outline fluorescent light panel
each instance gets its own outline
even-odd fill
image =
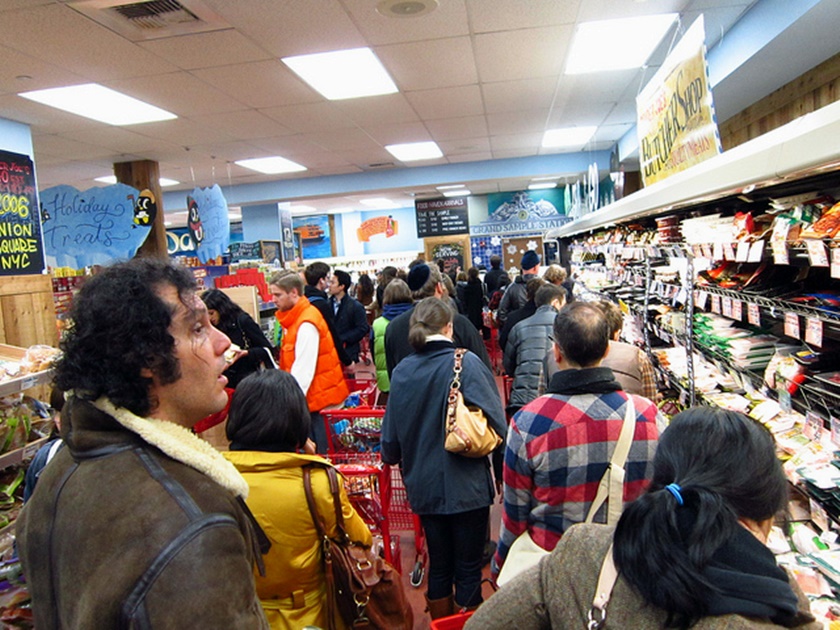
[[[128,125],[175,119],[177,115],[98,84],[91,83],[57,88],[52,88],[19,93],[19,96],[75,114],[113,125]]]
[[[108,176],[98,177],[93,180],[95,181],[107,184],[116,184],[117,180],[115,175],[110,175]],[[159,180],[159,185],[162,187],[172,186],[180,183],[179,181],[161,177]]]
[[[451,190],[443,191],[444,197],[453,197],[468,196],[472,194],[470,190],[464,188],[464,189]]]
[[[573,41],[566,67],[566,74],[575,74],[636,68],[642,67],[665,35],[677,17],[675,13],[663,14],[583,23],[578,26]]]
[[[398,89],[381,63],[369,47],[281,58],[283,62],[311,87],[330,100],[339,100],[385,94],[397,93]]]
[[[366,206],[378,209],[393,209],[401,207],[389,199],[385,198],[367,198],[365,199],[360,199],[358,202]]]
[[[541,182],[539,183],[532,183],[528,185],[528,190],[534,190],[549,189],[556,188],[557,185],[556,182]]]
[[[436,189],[440,191],[456,189],[462,188],[466,188],[464,184],[459,184],[457,185],[451,185],[437,186]]]
[[[542,147],[548,148],[559,147],[576,147],[584,145],[591,139],[597,129],[595,126],[581,126],[579,127],[573,127],[554,129],[545,132],[542,142]]]
[[[295,172],[306,171],[307,168],[290,160],[277,156],[260,158],[240,160],[235,162],[237,165],[266,174],[275,174]]]
[[[386,150],[399,160],[404,162],[433,159],[443,157],[443,153],[434,141],[385,145]]]

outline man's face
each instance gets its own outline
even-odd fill
[[[332,275],[329,282],[329,293],[334,296],[338,296],[344,292],[344,286],[339,284],[338,279],[336,275]]]
[[[169,332],[175,340],[173,352],[179,364],[180,376],[174,383],[163,384],[152,374],[153,384],[149,392],[154,406],[151,416],[170,421],[189,428],[204,417],[219,411],[227,404],[227,395],[224,389],[227,384],[227,378],[221,374],[227,368],[224,353],[230,346],[230,339],[211,324],[206,307],[197,294],[186,295],[187,307],[182,303],[174,286],[168,285],[158,291],[158,295],[175,309]]]
[[[331,277],[329,274],[319,280],[317,284],[317,288],[322,291],[326,291],[330,281]]]
[[[293,289],[288,292],[280,287],[272,284],[269,287],[270,292],[273,297],[273,300],[278,310],[284,312],[292,309],[298,301],[299,297],[296,290]]]

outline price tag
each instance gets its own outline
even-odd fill
[[[742,302],[739,300],[732,300],[732,319],[739,321],[741,321],[743,316]]]
[[[701,291],[697,291],[695,297],[695,303],[697,308],[701,310],[705,310],[708,299],[708,293]]]
[[[831,434],[830,432],[831,440],[835,446],[840,447],[840,419],[834,416],[830,416],[830,420]]]
[[[721,310],[723,316],[732,319],[732,300],[726,296],[721,299]]]
[[[800,339],[800,333],[799,316],[795,313],[785,313],[784,324],[784,334],[798,340]]]
[[[25,390],[36,385],[38,383],[39,375],[37,374],[32,374],[26,376],[22,378],[20,382],[20,386],[21,390]]]
[[[803,428],[803,434],[811,440],[816,441],[820,441],[823,428],[822,418],[812,411],[807,411],[805,417],[805,422]]]
[[[840,248],[832,248],[831,251],[831,263],[830,274],[832,278],[840,278]]]
[[[692,252],[695,258],[703,257],[702,256],[702,248],[698,245],[693,245],[692,248]]]
[[[791,396],[787,389],[786,381],[782,380],[777,386],[778,401],[780,406],[785,413],[790,413],[792,410],[792,405]]]
[[[789,265],[789,254],[787,246],[785,242],[774,241],[772,244],[772,251],[775,265]]]
[[[749,252],[747,262],[760,262],[763,256],[764,250],[764,240],[760,241],[757,241],[751,244],[749,248]]]
[[[828,267],[829,265],[828,254],[824,243],[819,240],[809,239],[805,241],[811,266],[816,267]]]
[[[702,249],[703,257],[709,259],[713,258],[712,257],[712,249],[708,244],[704,244],[703,246],[702,244]]]
[[[717,295],[711,295],[711,312],[721,314],[721,297]]]
[[[809,496],[809,501],[810,519],[812,523],[818,527],[821,531],[825,532],[829,531],[829,517],[825,509],[813,498]]]
[[[761,326],[760,312],[760,308],[757,304],[749,303],[748,306],[748,322],[752,325],[757,326]]]
[[[713,260],[720,261],[724,259],[723,248],[721,243],[713,243]]]
[[[661,339],[667,343],[671,343],[671,337],[668,333],[663,330],[660,330],[658,335],[660,339]]]
[[[747,262],[750,249],[750,244],[746,242],[739,242],[737,246],[736,257],[736,261],[741,262]]]
[[[823,328],[823,324],[822,320],[815,318],[806,318],[805,343],[812,344],[822,348]]]
[[[735,260],[735,251],[732,243],[725,243],[723,246],[724,260]]]

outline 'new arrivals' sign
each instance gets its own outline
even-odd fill
[[[721,145],[714,113],[712,94],[709,88],[704,39],[703,15],[701,15],[686,33],[659,70],[636,99],[641,168],[645,186],[677,173],[720,153]]]

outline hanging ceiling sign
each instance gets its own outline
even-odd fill
[[[470,236],[483,236],[497,234],[512,234],[539,233],[551,228],[560,227],[572,219],[564,215],[564,191],[560,188],[492,194],[487,196],[488,212],[488,219],[470,227]]]
[[[693,24],[637,98],[637,129],[639,138],[641,170],[645,186],[673,175],[722,152],[708,77],[708,67],[706,59],[704,22],[702,14]]]
[[[42,273],[45,265],[44,260],[37,196],[35,185],[33,162],[29,156],[0,150],[0,275],[25,275]]]
[[[415,201],[415,210],[418,238],[455,235],[469,233],[469,226],[467,197],[454,197],[444,199]]]
[[[41,191],[42,209],[42,225],[47,263],[55,267],[67,267],[78,269],[93,265],[103,265],[133,257],[151,231],[151,226],[135,221],[135,212],[140,194],[138,190],[130,186],[120,183],[110,186],[89,189],[83,192],[71,186],[61,185]]]
[[[195,188],[187,198],[188,220],[189,233],[196,248],[196,255],[203,264],[207,264],[210,260],[221,256],[228,251],[230,243],[230,225],[227,202],[219,185],[216,184],[209,188]]]

